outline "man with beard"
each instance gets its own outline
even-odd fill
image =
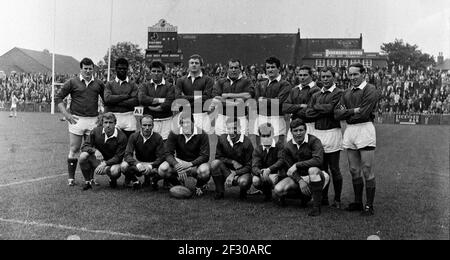
[[[93,179],[94,174],[101,175],[108,175],[110,179],[110,186],[113,188],[117,187],[117,180],[121,175],[121,169],[120,165],[123,159],[127,143],[127,137],[120,129],[116,128],[116,118],[114,114],[109,112],[102,115],[102,126],[97,127],[90,133],[89,137],[81,149],[82,153],[80,155],[80,166],[85,180],[85,184],[82,190],[87,190],[92,188],[91,180]]]
[[[323,84],[323,88],[312,96],[309,104],[305,112],[305,117],[310,121],[315,121],[315,128],[314,135],[321,140],[324,150],[324,161],[322,170],[331,173],[335,195],[332,206],[338,208],[342,208],[341,204],[342,178],[339,165],[340,159],[340,152],[342,149],[342,135],[340,121],[334,119],[334,110],[342,95],[343,91],[335,86],[335,75],[333,67],[324,67],[321,72],[321,80]],[[322,205],[329,205],[328,196],[328,192],[329,184],[323,189]]]
[[[358,62],[349,66],[349,76],[352,87],[347,89],[343,94],[338,104],[335,109],[335,120],[346,120],[347,126],[343,138],[343,148],[347,150],[348,160],[350,172],[352,176],[352,180],[355,198],[354,203],[349,204],[346,210],[351,211],[362,211],[362,216],[369,216],[374,215],[374,210],[373,205],[376,185],[374,172],[372,170],[375,155],[376,141],[376,134],[375,127],[373,123],[377,104],[380,98],[380,94],[376,87],[367,83],[365,79],[366,71],[363,65]],[[364,176],[366,187],[366,204],[364,207],[362,200],[364,185],[363,176]]]

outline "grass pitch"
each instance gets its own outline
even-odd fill
[[[263,203],[261,195],[250,196],[246,202],[238,202],[238,188],[228,189],[224,201],[214,201],[210,193],[204,197],[186,200],[177,200],[169,197],[167,190],[152,191],[147,189],[134,191],[120,187],[116,190],[109,189],[107,177],[98,177],[101,186],[87,192],[81,191],[81,186],[68,187],[66,183],[68,140],[67,123],[59,121],[59,116],[40,113],[19,113],[18,118],[8,118],[8,113],[0,111],[0,239],[65,239],[71,235],[77,235],[82,239],[259,239],[267,240],[290,239],[364,239],[371,235],[377,235],[382,239],[449,239],[449,150],[450,126],[424,126],[376,125],[377,137],[376,163],[374,168],[377,178],[377,192],[375,200],[375,216],[363,218],[358,214],[324,207],[320,217],[310,218],[306,216],[309,209],[300,209],[297,201],[289,199],[289,207],[281,208],[273,203]],[[341,152],[341,168],[344,178],[342,201],[347,204],[354,200],[346,154]],[[78,168],[76,176],[78,183],[82,183],[82,175]],[[211,179],[210,190],[215,190]],[[333,191],[330,187],[330,199]]]

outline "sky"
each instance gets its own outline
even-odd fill
[[[97,63],[106,55],[110,40],[111,5],[113,10],[112,15],[112,44],[122,41],[128,41],[138,44],[142,49],[146,48],[148,26],[155,25],[162,17],[169,23],[178,27],[178,33],[296,33],[299,28],[302,38],[357,38],[363,33],[363,50],[370,52],[378,52],[382,43],[402,39],[406,42],[418,45],[419,49],[436,57],[442,51],[446,58],[450,58],[450,0],[317,0],[313,1],[297,0],[78,0],[56,0],[56,15],[53,14],[55,0],[0,0],[0,56],[15,47],[37,50],[47,49],[51,52],[72,56],[79,60],[85,57],[90,57]]]

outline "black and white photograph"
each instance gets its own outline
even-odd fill
[[[236,256],[275,256],[283,249],[296,250],[280,241],[295,240],[449,240],[450,200],[450,0],[277,0],[76,0],[0,0],[0,240],[135,240],[178,241],[165,251],[174,256],[212,257],[221,255]]]

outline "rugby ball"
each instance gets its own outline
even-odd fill
[[[178,199],[185,199],[190,198],[193,194],[193,192],[191,190],[184,186],[180,185],[172,187],[169,191],[171,196]]]

